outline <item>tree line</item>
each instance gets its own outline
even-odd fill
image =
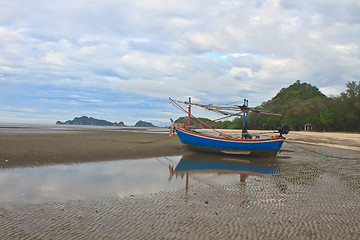
[[[302,83],[298,80],[287,88],[281,89],[277,95],[270,100],[262,104],[261,108],[268,112],[280,114],[282,116],[273,116],[250,112],[248,116],[248,129],[256,129],[271,130],[275,129],[282,124],[286,123],[290,126],[292,130],[303,130],[305,125],[311,126],[313,131],[333,131],[356,132],[360,132],[360,82],[353,81],[346,84],[347,90],[334,97],[326,97],[318,88],[307,83]],[[243,121],[241,116],[230,120],[214,122],[209,119],[202,118],[200,119],[214,128],[223,129],[241,129]],[[182,117],[175,122],[179,123],[187,123],[187,117]],[[197,127],[201,127],[198,122],[193,118],[191,124]]]

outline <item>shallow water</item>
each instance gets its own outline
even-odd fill
[[[250,175],[276,174],[279,170],[272,159],[256,159],[240,157],[202,154],[190,154],[183,156],[159,157],[154,158],[91,163],[24,168],[4,169],[0,170],[0,204],[13,204],[47,202],[62,202],[75,199],[88,199],[102,197],[137,195],[149,194],[164,191],[175,191],[188,188],[185,180],[185,175],[191,175],[190,179],[207,179],[212,178],[220,184],[229,184],[241,177],[243,182]]]
[[[6,169],[0,170],[0,204],[10,204],[63,201],[74,199],[85,199],[95,197],[120,196],[135,194],[147,194],[160,191],[172,190],[182,187],[181,181],[168,181],[169,176],[168,165],[176,163],[181,159],[181,156],[174,156],[134,160],[125,160],[106,162],[76,164],[70,165],[62,165],[28,168],[24,168]]]

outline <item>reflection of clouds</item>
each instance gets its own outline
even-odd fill
[[[4,203],[17,202],[63,201],[74,199],[80,199],[92,197],[112,196],[122,196],[130,194],[145,194],[158,191],[178,189],[183,185],[182,181],[174,181],[168,182],[169,173],[168,169],[165,165],[160,163],[160,161],[169,165],[169,160],[162,158],[151,158],[153,159],[131,160],[72,165],[65,165],[51,166],[36,168],[28,168],[5,170],[0,171],[0,202]],[[173,162],[178,162],[181,158],[177,156],[168,158]]]

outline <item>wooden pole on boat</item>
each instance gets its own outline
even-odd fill
[[[188,113],[188,127],[190,127],[191,123],[191,97],[189,97]]]
[[[171,101],[178,107],[183,111],[187,113],[189,113],[189,115],[200,122],[204,125],[208,127],[208,128],[213,130],[214,131],[219,133],[223,135],[223,136],[227,136],[231,137],[230,135],[226,134],[215,129],[211,127],[207,124],[202,121],[193,115],[191,114],[179,105],[175,100],[171,99],[171,97],[169,97],[170,102]]]
[[[248,109],[247,111],[248,104],[248,100],[244,99],[244,103],[243,108],[244,106],[243,115],[243,122],[242,131],[243,135],[247,133],[247,123]]]

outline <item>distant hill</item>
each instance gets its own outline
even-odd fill
[[[280,124],[285,123],[289,124],[294,130],[299,130],[303,129],[304,124],[308,123],[311,124],[314,129],[320,129],[321,123],[319,114],[325,110],[329,100],[318,88],[307,83],[301,83],[299,79],[295,83],[286,88],[282,88],[272,99],[262,104],[262,109],[274,113],[281,114],[281,117],[263,115],[251,113],[249,116],[249,129],[276,129]]]
[[[115,122],[112,122],[104,120],[96,119],[92,117],[83,116],[81,117],[76,117],[72,120],[64,121],[66,122],[57,121],[56,124],[61,125],[61,124],[66,125],[83,125],[102,126],[114,126],[125,127],[126,125],[121,120],[119,123]],[[140,120],[133,126],[136,127],[156,127],[151,123]]]
[[[83,116],[81,117],[76,117],[72,120],[69,120],[65,122],[57,121],[56,124],[75,125],[85,125],[102,126],[126,126],[123,121],[118,123],[116,122],[109,122],[109,121],[92,118],[92,117]]]
[[[301,104],[306,102],[309,106],[313,100],[318,100],[320,101],[328,99],[318,88],[307,83],[306,82],[302,83],[298,79],[295,83],[286,88],[282,88],[272,99],[263,104],[262,108],[269,111],[274,113],[278,113],[288,115],[287,110],[288,112],[290,106],[293,107],[296,105]],[[295,109],[291,108],[292,112]]]
[[[214,128],[222,128],[222,124],[215,125],[217,124],[211,120],[207,118],[198,117],[198,119],[202,121],[210,126]],[[196,128],[207,128],[206,126],[200,123],[200,122],[193,118],[191,118],[190,125]],[[187,126],[188,124],[188,118],[187,116],[185,117],[180,117],[174,121],[176,122],[174,123]]]
[[[276,101],[280,101],[278,102],[283,103],[289,100],[299,99],[302,100],[306,100],[314,98],[326,98],[326,97],[318,88],[307,83],[301,83],[298,79],[295,83],[286,88],[282,88],[267,104],[273,104],[270,102]]]
[[[148,122],[146,122],[141,120],[137,122],[134,126],[135,127],[155,127],[152,123]]]

